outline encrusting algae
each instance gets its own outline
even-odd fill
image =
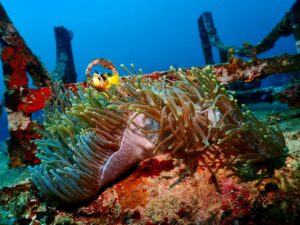
[[[206,161],[207,165],[213,164],[216,157],[224,167],[233,167],[237,164],[255,164],[272,160],[281,156],[285,147],[285,139],[280,131],[257,120],[245,106],[241,111],[236,101],[223,85],[218,83],[215,76],[209,67],[204,70],[193,68],[187,71],[172,68],[170,77],[163,76],[158,79],[152,79],[138,74],[132,64],[135,74],[123,77],[118,86],[113,85],[109,88],[99,91],[94,87],[90,76],[88,76],[88,87],[77,86],[77,90],[63,89],[55,91],[45,110],[44,130],[39,131],[44,138],[34,142],[39,146],[37,155],[42,163],[32,168],[32,180],[42,194],[52,198],[57,198],[68,203],[76,203],[92,198],[104,186],[110,183],[135,164],[149,157],[166,152],[185,154],[202,154]],[[116,74],[116,69],[110,61],[99,59],[97,63],[111,70]]]

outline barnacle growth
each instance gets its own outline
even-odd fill
[[[188,71],[178,70],[171,68],[172,75],[154,80],[143,76],[134,74],[124,77],[119,87],[106,90],[104,94],[90,86],[86,88],[78,87],[77,91],[69,90],[59,91],[54,102],[47,107],[42,140],[35,141],[38,146],[38,156],[41,160],[41,164],[32,168],[32,180],[41,192],[47,196],[58,198],[66,202],[78,202],[89,199],[97,193],[101,187],[114,180],[131,166],[144,159],[160,153],[168,151],[174,153],[179,152],[185,154],[193,153],[205,155],[213,161],[215,152],[226,163],[242,162],[247,163],[255,163],[276,158],[281,155],[285,145],[284,137],[280,131],[257,120],[248,109],[240,110],[233,96],[227,92],[224,86],[218,83],[210,68],[203,70],[193,68]]]

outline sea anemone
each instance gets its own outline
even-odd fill
[[[285,146],[284,138],[280,131],[257,120],[248,109],[240,110],[234,97],[228,93],[223,85],[218,83],[210,68],[202,69],[193,68],[187,71],[172,68],[170,74],[154,80],[138,74],[124,77],[119,87],[114,87],[104,92],[99,92],[91,85],[86,88],[78,87],[76,91],[70,89],[57,91],[55,96],[46,108],[44,130],[40,131],[44,138],[35,142],[38,146],[38,156],[42,163],[31,169],[33,181],[42,194],[68,202],[78,202],[87,200],[96,195],[101,188],[111,182],[135,164],[149,157],[166,152],[185,154],[197,154],[208,155],[209,161],[214,161],[214,153],[221,157],[226,164],[238,162],[251,163],[263,162],[280,156]]]
[[[141,128],[149,130],[152,126],[151,122],[141,114],[137,115],[136,113],[131,115],[125,111],[107,110],[108,99],[103,94],[96,91],[92,88],[83,89],[79,88],[75,95],[72,90],[65,90],[63,95],[65,100],[56,103],[54,108],[48,106],[44,124],[45,130],[38,131],[43,135],[44,139],[34,141],[38,146],[38,151],[37,156],[41,160],[41,164],[32,168],[33,180],[41,192],[50,197],[56,197],[67,202],[76,202],[88,199],[92,196],[104,185],[112,181],[135,164],[140,161],[151,156],[155,146],[154,143],[155,136],[148,135],[144,135],[138,130]],[[132,120],[133,123],[127,124],[127,120]]]

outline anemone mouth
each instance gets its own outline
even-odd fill
[[[240,110],[234,97],[228,93],[223,85],[219,84],[209,68],[202,70],[195,68],[189,71],[171,69],[172,80],[165,76],[155,80],[141,76],[125,77],[118,88],[112,88],[103,93],[97,91],[91,86],[86,88],[78,87],[76,92],[71,90],[57,91],[55,99],[46,110],[45,130],[41,131],[43,139],[36,141],[38,148],[38,156],[41,160],[41,164],[32,169],[33,181],[42,193],[50,197],[58,198],[66,202],[77,202],[88,199],[95,195],[102,186],[112,181],[134,164],[152,155],[164,152],[200,154],[214,164],[216,160],[220,160],[223,167],[238,161],[245,163],[251,163],[260,162],[280,156],[285,146],[285,141],[280,131],[257,120],[247,108]]]

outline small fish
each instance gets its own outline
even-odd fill
[[[119,75],[116,68],[111,61],[104,59],[100,58],[96,58],[98,59],[95,59],[89,63],[86,69],[86,75],[88,83],[89,84],[93,85],[98,91],[104,92],[110,88],[114,85],[119,85],[120,81]],[[95,72],[92,77],[91,73],[92,68],[97,65],[101,65],[100,66],[111,71],[113,76],[109,76],[106,72],[105,74],[101,74],[96,71]]]
[[[102,92],[107,90],[113,86],[114,85],[119,85],[120,81],[119,75],[120,74],[116,73],[111,76],[110,77],[107,73],[103,74],[100,74],[96,72],[93,75],[92,79],[92,83],[93,85],[97,90]]]

